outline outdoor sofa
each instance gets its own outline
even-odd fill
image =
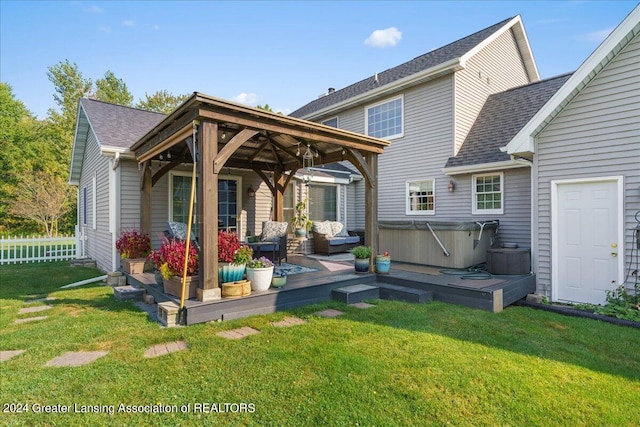
[[[347,231],[343,224],[338,221],[314,221],[311,228],[313,239],[314,252],[318,254],[325,254],[328,256],[332,254],[349,251],[360,244],[360,238],[354,231]]]

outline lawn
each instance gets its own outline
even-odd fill
[[[585,319],[573,318],[522,307],[511,307],[497,314],[436,302],[420,306],[390,301],[373,301],[377,307],[364,310],[334,302],[234,321],[163,329],[130,303],[114,301],[111,288],[96,284],[68,290],[57,289],[62,285],[99,275],[98,270],[69,267],[63,263],[0,266],[0,350],[28,350],[21,355],[0,364],[0,396],[2,425],[191,425],[356,426],[466,425],[561,426],[572,425],[637,426],[640,419],[640,334],[638,330]],[[89,365],[73,368],[44,367],[45,362],[68,351],[107,350],[108,355]],[[30,298],[54,297],[52,310],[36,314],[50,316],[38,322],[13,324]],[[142,358],[146,349],[154,344],[184,339],[189,349],[153,359]],[[248,325],[262,332],[237,341],[219,338],[216,332]],[[120,404],[145,410],[175,404],[176,413],[151,414],[118,411]],[[291,315],[307,320],[306,324],[280,329],[270,323]],[[344,316],[328,319],[312,315],[324,307],[346,311]],[[71,413],[42,413],[46,404],[52,409],[70,407]],[[84,408],[99,413],[79,413]],[[13,414],[17,408],[29,410]],[[115,414],[104,413],[113,407]]]

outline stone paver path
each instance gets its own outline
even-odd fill
[[[94,351],[92,352],[69,352],[62,355],[47,362],[45,366],[56,367],[73,367],[88,364],[109,353],[105,351]]]
[[[44,297],[46,298],[41,298],[25,301],[27,304],[40,303],[49,302],[54,301],[58,299],[57,297]]]
[[[147,358],[151,358],[165,355],[171,353],[179,351],[186,350],[187,346],[186,342],[182,341],[175,341],[156,345],[151,347],[145,352],[144,357]]]
[[[332,309],[328,309],[326,310],[321,311],[314,313],[314,314],[321,317],[331,318],[339,316],[344,314],[344,312],[337,310]]]
[[[260,333],[261,332],[250,327],[244,327],[240,328],[216,333],[218,336],[229,339],[240,339],[252,335]]]
[[[286,317],[282,320],[277,322],[271,322],[271,325],[278,327],[289,327],[297,325],[305,324],[308,322],[304,320],[299,318],[293,317]]]
[[[0,362],[2,362],[10,359],[25,352],[25,350],[10,350],[8,351],[0,351]]]
[[[43,320],[48,318],[48,316],[39,316],[37,317],[33,317],[18,319],[15,320],[14,323],[17,324],[27,323],[30,322]]]
[[[349,305],[351,306],[362,309],[366,309],[370,308],[375,307],[375,305],[366,303],[364,302],[357,302],[359,303],[354,303]]]
[[[23,314],[39,312],[48,310],[53,308],[53,306],[49,305],[42,305],[40,306],[28,307],[20,309],[18,313],[19,314]]]

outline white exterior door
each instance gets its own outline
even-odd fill
[[[552,296],[553,300],[600,304],[605,303],[606,291],[614,289],[621,280],[622,243],[621,195],[622,178],[612,178],[595,181],[560,181],[552,183],[554,205],[552,216],[553,271]]]

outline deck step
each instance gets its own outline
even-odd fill
[[[144,293],[143,289],[129,285],[124,286],[120,286],[114,287],[114,295],[117,300],[122,301],[131,300],[138,301],[142,301]]]
[[[333,289],[331,293],[332,299],[338,301],[348,304],[351,304],[370,299],[376,299],[380,297],[379,291],[379,287],[365,284],[358,284],[349,286]]]
[[[409,287],[395,285],[384,283],[379,284],[379,291],[380,299],[390,300],[394,300],[413,303],[427,303],[433,301],[433,292]]]

